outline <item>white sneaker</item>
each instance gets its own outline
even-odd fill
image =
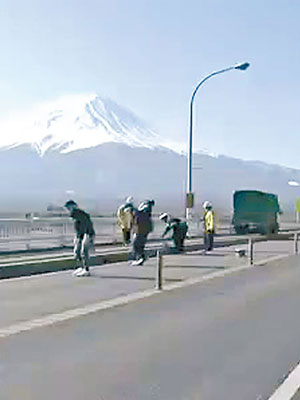
[[[83,269],[84,268],[80,267],[78,268],[73,272],[73,276],[77,276],[77,274],[81,272]]]
[[[79,277],[83,277],[90,276],[90,271],[86,271],[88,270],[82,268],[82,271],[81,271],[75,276]]]
[[[133,261],[131,265],[134,266],[138,266],[143,264],[145,260],[143,259],[145,258],[141,258],[135,261]]]

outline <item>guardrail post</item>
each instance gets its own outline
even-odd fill
[[[27,237],[26,250],[30,250],[31,246],[31,238],[32,224],[33,223],[29,222],[27,228]]]
[[[294,237],[294,254],[297,255],[298,253],[298,232],[295,232]]]
[[[59,242],[60,246],[64,247],[65,243],[65,225],[63,221],[61,224],[61,230],[60,234],[61,232],[60,243]]]
[[[248,245],[248,257],[249,265],[253,265],[254,252],[253,249],[253,240],[250,236],[249,238]]]
[[[156,276],[156,287],[155,285],[156,290],[162,290],[162,270],[163,264],[162,255],[160,251],[161,250],[157,250],[157,259]]]

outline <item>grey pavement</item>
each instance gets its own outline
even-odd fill
[[[281,382],[286,373],[298,363],[300,356],[300,322],[298,316],[300,296],[300,256],[292,257],[249,269],[171,292],[166,292],[142,301],[57,324],[49,328],[41,328],[0,340],[1,359],[0,366],[1,399],[6,400],[20,398],[27,400],[58,398],[80,400],[151,400],[156,399],[169,400],[214,400],[221,399],[240,400],[267,399]]]
[[[300,322],[297,318],[300,300],[300,256],[291,257],[273,262],[171,292],[166,292],[138,302],[56,324],[51,327],[36,329],[0,340],[0,399],[7,400],[20,398],[27,400],[59,398],[77,400],[145,400],[159,399],[166,400],[265,399],[271,395],[286,374],[300,360]],[[90,278],[75,279],[69,272],[0,281],[0,326],[4,327],[23,321],[153,287],[155,271],[155,259],[149,259],[143,267],[132,267],[125,263],[94,267]],[[235,256],[234,249],[243,245],[215,249],[211,254],[203,256],[196,252],[179,255],[164,256],[164,285],[244,264],[248,260]],[[255,243],[255,257],[257,261],[280,255],[284,256],[292,253],[293,243],[285,241]]]
[[[39,275],[17,279],[0,281],[0,302],[2,306],[0,310],[0,328],[16,323],[82,306],[88,304],[121,296],[131,293],[155,287],[155,280],[156,258],[151,258],[141,267],[132,267],[128,261],[91,268],[92,276],[84,279],[77,278],[72,276],[72,271],[63,271],[58,273]],[[163,273],[164,284],[172,283],[195,277],[247,263],[247,257],[237,258],[234,251],[236,247],[241,248],[246,247],[242,245],[222,248],[218,248],[211,253],[204,256],[199,252],[188,252],[184,255],[168,255],[163,257],[164,268]],[[292,248],[292,243],[286,241],[280,242],[264,242],[255,244],[255,260],[257,261],[280,254],[288,254]]]

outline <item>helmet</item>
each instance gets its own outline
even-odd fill
[[[138,210],[141,211],[145,210],[148,206],[148,204],[147,203],[143,201],[143,202],[140,203],[138,207]]]
[[[206,201],[203,203],[203,207],[204,209],[208,209],[212,208],[212,203],[210,201]]]
[[[152,207],[155,205],[155,201],[153,200],[146,200],[142,202],[141,202],[139,206],[138,205],[138,210],[141,211],[147,210],[147,211],[151,212],[152,211]]]
[[[66,207],[72,206],[77,207],[77,203],[73,200],[70,200],[66,202],[64,206],[64,207],[68,208]]]
[[[125,203],[127,204],[131,204],[133,201],[134,200],[132,196],[128,196],[130,197],[127,197]]]
[[[168,214],[166,213],[162,213],[159,217],[160,220],[167,220],[168,218]]]

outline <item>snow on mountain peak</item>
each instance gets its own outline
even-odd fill
[[[0,147],[12,147],[30,143],[42,157],[49,149],[65,153],[80,149],[92,147],[109,142],[122,143],[134,147],[144,147],[150,149],[165,147],[181,153],[184,147],[180,144],[162,138],[152,130],[146,127],[144,123],[130,111],[112,101],[93,94],[85,95],[70,95],[64,96],[55,101],[39,104],[30,113],[24,113],[11,120],[0,123],[0,128],[3,133],[0,143]]]

